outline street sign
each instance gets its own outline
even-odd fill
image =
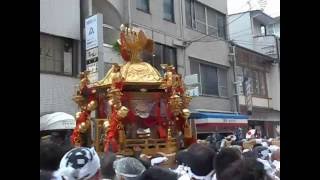
[[[89,73],[93,73],[98,71],[98,62],[93,62],[95,63],[87,64],[86,66],[86,70],[89,71],[91,72]]]
[[[94,48],[93,48],[86,51],[86,60],[88,60],[98,57],[98,47]]]
[[[85,22],[86,40],[86,50],[88,50],[92,48],[98,47],[99,42],[98,39],[98,15],[94,15],[86,19]]]
[[[86,61],[86,64],[90,64],[93,63],[98,62],[98,57],[92,59],[90,59]]]
[[[190,75],[186,75],[184,81],[185,84],[189,86],[193,85],[197,85],[199,83],[198,80],[198,74],[194,74]]]
[[[86,50],[86,70],[90,72],[89,73],[88,77],[90,81],[90,83],[94,83],[96,82],[104,76],[104,72],[103,51],[103,25],[102,27],[103,21],[103,15],[99,13],[90,17],[85,20]]]

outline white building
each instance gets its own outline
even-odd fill
[[[40,114],[59,111],[71,114],[75,114],[77,108],[75,104],[72,100],[72,96],[74,93],[74,86],[79,83],[78,75],[80,70],[80,41],[81,37],[80,30],[80,0],[40,0]]]

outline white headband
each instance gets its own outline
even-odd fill
[[[121,176],[132,178],[137,177],[141,174],[132,174],[121,173],[116,170],[115,169],[115,173],[118,175],[122,175]],[[141,172],[142,175],[143,172]]]
[[[168,158],[166,157],[159,157],[151,159],[151,165],[153,166],[157,164],[164,163],[162,162],[168,161]]]
[[[214,169],[205,176],[198,176],[193,173],[190,167],[182,165],[179,165],[177,169],[173,171],[175,172],[179,175],[180,175],[179,179],[177,180],[182,180],[189,179],[193,178],[197,180],[211,180],[214,173]]]

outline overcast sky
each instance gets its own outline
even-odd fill
[[[264,12],[272,17],[275,17],[280,16],[280,0],[250,0],[252,10],[261,9],[258,2],[261,1],[266,1],[266,6],[264,10]],[[249,9],[249,5],[247,4],[248,0],[228,0],[227,5],[228,3],[228,14],[232,14],[240,12],[248,11]]]

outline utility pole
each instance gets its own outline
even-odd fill
[[[230,49],[229,51],[230,61],[233,67],[233,77],[234,75],[233,79],[234,79],[233,83],[235,91],[233,92],[235,92],[234,97],[235,95],[235,103],[236,103],[235,105],[237,113],[240,114],[240,110],[239,95],[240,92],[238,90],[238,85],[236,73],[236,61],[235,46],[233,42],[231,41],[229,41],[229,45]]]

